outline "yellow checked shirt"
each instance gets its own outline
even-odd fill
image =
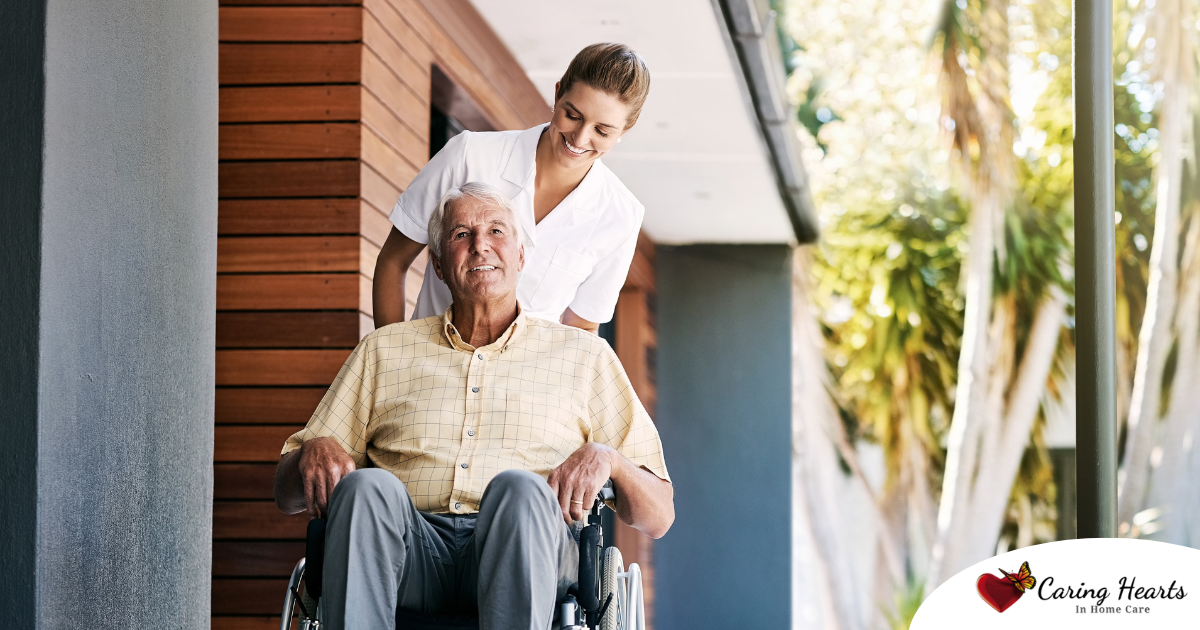
[[[283,454],[299,448],[304,440],[324,436],[336,438],[359,468],[373,466],[393,472],[405,485],[418,511],[468,513],[477,511],[483,491],[493,476],[507,469],[524,469],[546,477],[576,449],[591,441],[609,445],[636,464],[669,481],[659,435],[612,349],[600,338],[572,327],[519,315],[509,329],[496,343],[477,349],[464,342],[452,324],[449,310],[442,316],[388,325],[366,336],[352,352],[306,426],[286,441]]]

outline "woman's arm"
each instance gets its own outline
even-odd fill
[[[593,334],[598,334],[599,323],[592,322],[576,315],[569,307],[564,312],[561,318],[561,323],[566,325],[575,327]]]
[[[375,327],[378,328],[404,320],[405,300],[405,282],[407,273],[412,263],[426,246],[410,239],[393,226],[378,256],[373,280],[373,310]]]

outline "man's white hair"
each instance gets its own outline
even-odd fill
[[[497,189],[487,184],[476,182],[468,182],[456,188],[452,188],[443,195],[431,216],[428,225],[428,245],[433,256],[440,260],[442,252],[446,210],[451,203],[465,197],[471,197],[491,204],[507,211],[510,215],[518,243],[522,245],[527,245],[524,229],[511,202]]]

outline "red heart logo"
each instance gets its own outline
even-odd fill
[[[982,574],[977,581],[977,590],[983,600],[999,612],[1002,613],[1018,600],[1024,593],[1013,584],[1010,580],[989,574]]]

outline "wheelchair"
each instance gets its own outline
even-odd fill
[[[579,541],[580,555],[578,580],[557,603],[553,628],[564,630],[646,630],[640,567],[635,563],[625,569],[620,551],[615,547],[604,548],[601,512],[615,497],[612,481],[608,481],[602,488],[589,511],[586,525],[581,531]],[[284,601],[280,630],[291,630],[295,609],[300,609],[296,630],[321,630],[322,625],[318,619],[323,565],[325,524],[322,519],[312,519],[308,526],[305,557],[299,560],[291,575]],[[478,618],[426,614],[402,609],[397,611],[397,630],[479,630]],[[305,588],[300,590],[302,580]]]

